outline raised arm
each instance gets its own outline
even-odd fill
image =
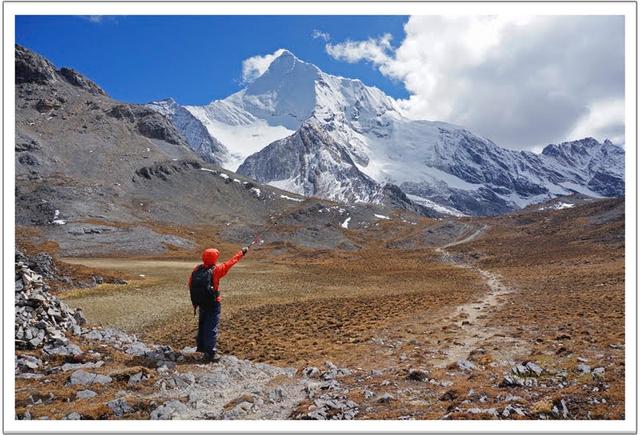
[[[245,251],[241,250],[232,257],[231,259],[224,263],[220,264],[215,267],[216,276],[219,280],[226,275],[231,268],[233,266],[244,256],[244,252]]]

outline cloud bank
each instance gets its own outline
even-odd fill
[[[407,115],[413,118],[445,121],[461,125],[504,146],[519,149],[540,149],[541,145],[592,136],[600,140],[609,138],[616,143],[624,143],[624,16],[538,16],[516,17],[492,16],[412,16],[404,27],[405,37],[397,47],[392,46],[390,35],[359,41],[347,41],[325,44],[326,52],[335,59],[351,63],[364,61],[372,64],[385,76],[402,82],[412,96],[400,102]]]

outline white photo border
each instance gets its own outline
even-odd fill
[[[206,432],[243,433],[253,432],[272,433],[321,432],[330,433],[413,433],[417,432],[476,433],[637,433],[637,215],[637,5],[634,1],[608,2],[363,2],[356,1],[278,2],[267,1],[203,2],[116,2],[4,1],[3,6],[3,90],[2,94],[3,148],[3,433],[105,433],[116,432],[139,433],[202,433]],[[15,15],[625,15],[625,180],[626,184],[625,207],[625,420],[609,421],[537,421],[443,421],[439,420],[407,421],[389,420],[379,421],[200,421],[135,421],[113,420],[89,421],[31,421],[15,419],[15,391],[14,362],[15,358],[14,325],[13,259],[15,254],[15,161],[13,144],[15,140]]]

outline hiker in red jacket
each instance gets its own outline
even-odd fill
[[[245,247],[229,260],[221,264],[216,264],[219,256],[219,250],[211,248],[205,250],[202,255],[203,263],[195,267],[189,279],[189,285],[194,312],[199,306],[199,320],[197,340],[197,351],[204,353],[204,361],[209,362],[218,362],[220,358],[217,352],[216,346],[221,309],[221,298],[219,288],[219,282],[228,272],[247,252],[249,248]]]

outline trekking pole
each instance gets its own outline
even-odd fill
[[[281,214],[276,217],[276,218],[269,227],[259,233],[255,236],[253,240],[247,247],[250,248],[262,239],[263,234],[267,233],[270,231],[277,225],[278,221],[282,216]]]

